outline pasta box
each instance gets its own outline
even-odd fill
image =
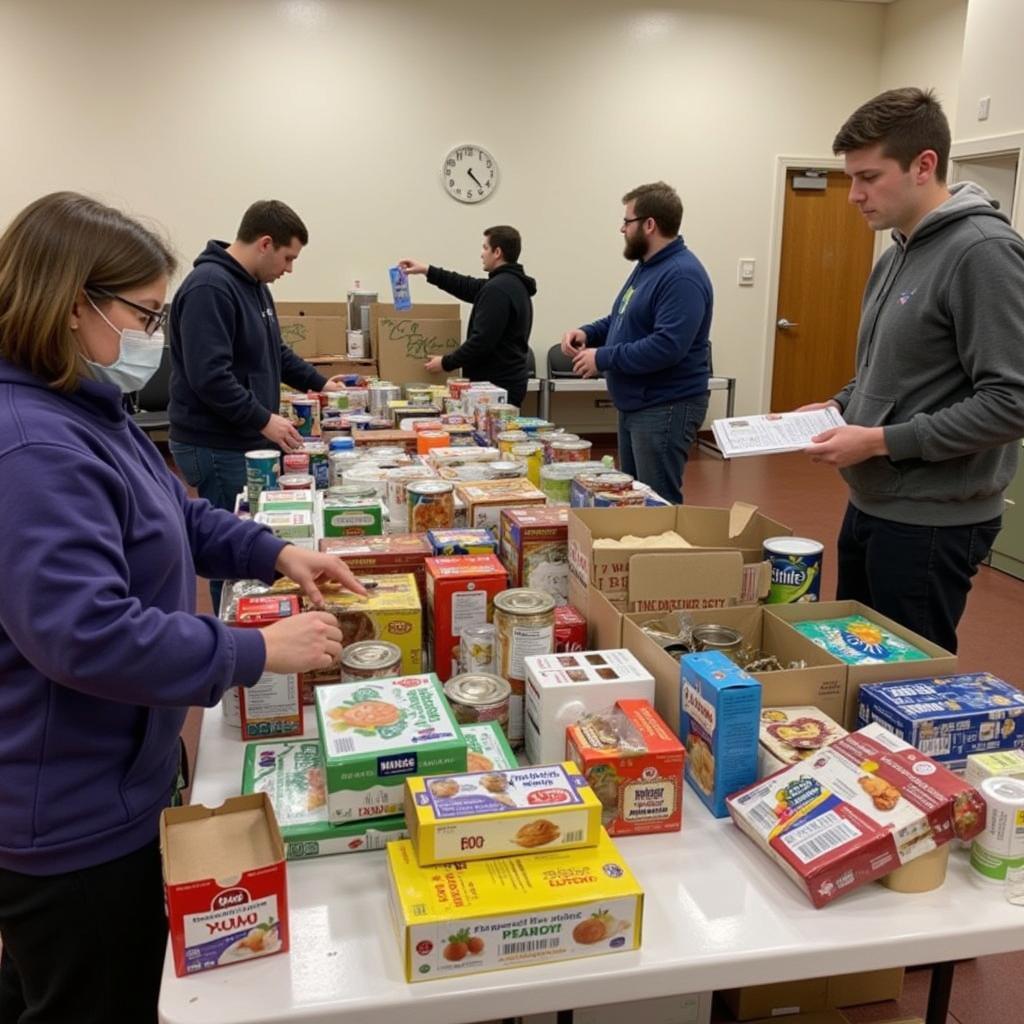
[[[317,687],[315,695],[320,739],[323,752],[329,821],[335,823],[402,814],[405,778],[411,775],[457,773],[466,771],[466,742],[450,710],[437,677],[430,673],[395,678]]]
[[[607,834],[602,831],[597,846],[532,854],[489,861],[459,861],[441,866],[420,867],[410,840],[388,844],[389,901],[408,983],[634,950],[641,944],[643,891]]]
[[[755,781],[757,777],[761,684],[719,651],[707,651],[684,656],[681,660],[680,738],[684,741],[687,754],[685,772],[687,781],[715,817],[724,817],[729,813],[725,799],[727,795]]]
[[[875,722],[820,749],[814,756],[728,797],[728,810],[735,823],[765,851],[806,894],[817,908],[858,887],[884,876],[956,838],[968,840],[979,834],[985,826],[986,806],[980,793],[960,778]]]
[[[509,572],[511,586],[542,590],[552,595],[559,606],[568,603],[568,508],[545,506],[534,508],[520,508],[504,509],[501,514],[501,558]]]
[[[167,808],[160,815],[160,837],[166,905],[175,973],[180,976],[287,951],[289,944],[287,881],[283,841],[269,800],[265,793],[230,798],[216,809],[195,805]]]

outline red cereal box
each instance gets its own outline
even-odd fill
[[[242,740],[301,736],[303,732],[303,713],[299,682],[297,673],[278,673],[264,672],[259,681],[251,687],[238,686],[241,735]],[[299,598],[292,595],[243,597],[238,600],[235,624],[239,627],[257,628],[269,625],[279,620],[300,614]]]
[[[426,559],[428,622],[427,631],[435,672],[443,683],[458,671],[461,630],[465,627],[493,622],[493,598],[508,587],[508,575],[498,558],[492,555],[433,557]]]
[[[682,824],[682,788],[685,748],[647,700],[618,700],[610,713],[588,715],[566,730],[566,759],[575,761],[602,805],[602,823],[610,836],[678,831]]]
[[[554,653],[572,653],[586,650],[588,645],[587,622],[584,616],[572,605],[556,606],[554,613],[555,619]]]
[[[165,809],[161,815],[160,836],[165,894],[175,972],[180,976],[286,951],[289,946],[287,883],[283,840],[266,793],[230,798],[216,809],[195,805]]]

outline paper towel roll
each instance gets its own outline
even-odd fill
[[[977,873],[990,881],[1001,882],[1005,880],[1007,869],[1024,866],[1024,780],[1006,777],[992,777],[984,780],[979,788],[987,807],[986,828],[974,841],[971,852],[971,865]]]

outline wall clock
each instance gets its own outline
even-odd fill
[[[442,167],[443,185],[447,194],[457,201],[465,203],[475,203],[483,201],[496,189],[498,178],[498,169],[496,161],[486,149],[471,143],[454,147],[446,156]]]

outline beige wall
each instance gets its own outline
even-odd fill
[[[340,298],[354,279],[385,291],[387,266],[404,254],[475,272],[482,227],[511,221],[524,231],[526,269],[539,279],[534,346],[539,354],[566,328],[605,313],[628,268],[621,256],[619,195],[634,184],[663,177],[679,188],[687,208],[683,234],[711,271],[717,293],[714,339],[717,370],[740,377],[739,412],[757,407],[765,374],[765,334],[777,154],[824,156],[841,119],[878,88],[885,23],[899,16],[876,4],[786,0],[680,0],[647,6],[596,0],[528,0],[475,7],[464,2],[377,0],[214,0],[71,2],[0,0],[0,97],[0,130],[6,143],[0,166],[0,223],[44,191],[65,187],[87,191],[160,222],[189,263],[208,237],[229,237],[249,200],[272,195],[292,203],[309,223],[312,238],[293,275],[275,288],[280,299]],[[477,208],[460,207],[441,192],[439,168],[446,149],[465,140],[486,145],[500,162],[501,182],[495,196]],[[738,258],[757,258],[757,285],[741,289],[735,284]],[[432,302],[438,293],[417,279],[413,297]]]
[[[955,142],[1024,131],[1024,83],[1021,48],[1024,37],[1024,5],[1018,0],[970,0],[967,14],[962,69],[959,84],[960,99],[953,135]],[[977,120],[978,101],[985,96],[991,97],[990,117],[984,122]]]

